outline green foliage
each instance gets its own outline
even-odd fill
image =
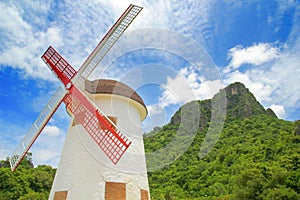
[[[32,192],[28,193],[17,199],[20,200],[44,200],[48,199],[48,197],[47,193],[39,193],[35,192]]]
[[[269,115],[262,114],[243,119],[236,119],[226,123],[221,135],[216,145],[208,155],[202,159],[197,158],[205,133],[200,131],[187,151],[181,157],[171,164],[160,170],[149,173],[149,181],[152,199],[250,199],[300,199],[300,145],[296,138],[300,137],[294,135],[294,123],[281,120]],[[172,130],[176,130],[176,128],[169,129],[168,125],[163,127],[161,132],[157,133],[158,141],[163,140],[165,137],[172,136]],[[145,137],[145,147],[147,152],[161,147],[164,141],[156,143],[154,142],[149,143]],[[155,137],[150,140],[156,141]]]
[[[15,172],[11,172],[8,159],[5,161],[1,161],[0,174],[0,200],[43,200],[48,198],[49,194],[52,184],[55,173],[55,169],[49,166],[44,165],[34,168],[31,159],[31,154],[29,154],[21,163],[18,168]]]
[[[213,148],[204,158],[200,159],[198,155],[209,126],[211,117],[210,108],[211,100],[199,101],[199,105],[201,114],[198,132],[192,143],[183,155],[172,163],[159,170],[148,173],[151,196],[151,199],[192,199],[207,200],[213,199],[224,200],[255,199],[260,200],[265,199],[269,200],[274,199],[300,199],[300,145],[299,122],[291,122],[278,119],[271,110],[265,110],[256,100],[254,96],[240,83],[235,83],[224,89],[226,91],[227,103],[227,113],[224,127],[218,141]],[[179,109],[172,118],[170,123],[162,127],[160,131],[144,138],[145,149],[148,153],[166,146],[176,135],[180,125],[181,117],[181,113]],[[180,149],[181,145],[176,148]],[[168,154],[171,156],[172,152]]]

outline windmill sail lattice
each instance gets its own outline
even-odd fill
[[[14,171],[18,165],[22,160],[28,151],[39,135],[48,122],[59,106],[67,92],[64,88],[60,87],[59,87],[52,97],[48,103],[44,108],[25,136],[13,154],[10,158],[10,162],[11,168]]]
[[[66,87],[67,85],[74,76],[76,74],[76,70],[56,51],[51,45],[42,56],[43,57],[41,57],[46,64],[61,81]]]
[[[31,128],[13,154],[10,158],[10,165],[13,172],[22,160],[56,110],[63,101],[66,105],[67,109],[71,112],[76,120],[83,126],[86,131],[110,159],[115,165],[127,149],[131,143],[126,137],[125,135],[121,134],[117,127],[104,115],[82,91],[84,87],[84,82],[90,74],[100,62],[109,50],[134,19],[138,15],[142,8],[134,5],[130,5],[114,25],[96,47],[77,72],[54,48],[50,46],[43,55],[42,58],[44,61],[61,81],[64,85],[66,89],[60,88],[58,89],[32,126]]]
[[[101,41],[100,41],[96,47],[84,62],[78,71],[78,72],[74,78],[74,84],[76,84],[78,88],[83,89],[83,85],[84,81],[91,73],[101,61],[107,53],[123,33],[135,18],[140,12],[143,8],[135,5],[130,5],[126,10],[111,28]]]

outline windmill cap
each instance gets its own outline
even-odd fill
[[[145,104],[141,97],[137,94],[137,92],[125,84],[121,82],[115,80],[107,79],[99,79],[91,81],[87,80],[85,82],[85,91],[86,91],[91,94],[111,94],[118,95],[129,98],[130,99],[140,104],[138,107],[142,106],[143,110],[142,113],[139,107],[141,114],[142,116],[141,115],[142,120],[147,116],[147,112],[148,112]]]

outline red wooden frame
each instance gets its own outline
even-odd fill
[[[109,122],[109,120],[103,115],[99,109],[95,108],[85,96],[73,85],[70,90],[70,94],[69,92],[62,101],[66,104],[67,109],[73,114],[75,118],[83,127],[114,164],[116,164],[128,148],[131,143],[126,137],[120,133],[115,125]]]
[[[66,86],[75,75],[76,74],[76,70],[58,53],[52,46],[49,46],[49,47],[41,57],[43,60],[47,65],[62,82],[65,86]]]

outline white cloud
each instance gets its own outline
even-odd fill
[[[100,2],[109,7],[109,10],[113,10],[114,17],[118,17],[130,3],[132,3],[143,7],[143,11],[139,15],[134,24],[131,28],[135,26],[140,27],[152,27],[169,28],[177,31],[186,35],[191,36],[191,30],[199,31],[202,33],[196,35],[204,35],[205,40],[209,40],[214,28],[213,21],[210,17],[211,12],[213,8],[213,1],[200,1],[196,0],[180,1],[175,0],[170,1],[160,0],[138,0],[134,1],[126,0],[117,0],[113,1],[107,0],[101,0]]]
[[[300,41],[299,32],[300,28],[299,23],[299,5],[294,1],[290,1],[288,2],[279,0],[279,11],[278,16],[279,18],[288,10],[292,8],[295,9],[295,13],[291,23],[293,24],[290,33],[286,42],[281,45],[281,49],[272,45],[273,43],[262,43],[246,48],[238,46],[230,50],[229,51],[229,56],[232,60],[225,71],[224,81],[228,84],[237,81],[244,83],[257,98],[266,108],[272,106],[277,115],[282,118],[286,117],[293,120],[299,119],[299,115],[295,115],[295,111],[300,107],[300,80],[298,74],[300,74],[300,60],[299,56],[300,48]],[[259,67],[246,68],[244,72],[240,72],[237,68],[245,63],[253,65],[258,65]],[[228,73],[230,68],[231,70],[235,67],[235,71]],[[289,113],[294,113],[293,115]]]
[[[37,139],[30,150],[29,150],[32,154],[33,161],[35,165],[40,164],[47,164],[52,166],[57,167],[59,158],[61,153],[65,138],[65,134],[58,126],[47,125]],[[8,125],[8,130],[4,130],[3,136],[0,136],[0,159],[6,159],[6,157],[11,155],[15,150],[17,146],[23,139],[24,135],[17,135],[16,130],[18,133],[22,132],[23,127],[18,127],[14,125]],[[1,128],[4,125],[0,124]],[[10,132],[7,131],[11,128]]]
[[[90,48],[96,45],[95,39],[98,34],[108,29],[109,26],[105,23],[112,20],[96,9],[102,8],[100,3],[96,5],[78,2],[71,2],[70,4],[58,6],[57,9],[64,7],[63,11],[56,10],[55,21],[36,21],[40,18],[47,19],[50,11],[49,7],[49,3],[45,3],[39,2],[41,9],[37,11],[35,6],[31,6],[21,2],[8,2],[4,3],[0,2],[0,7],[2,11],[0,15],[0,25],[1,31],[0,64],[3,66],[9,66],[20,70],[25,77],[41,78],[45,80],[56,80],[43,62],[40,57],[49,45],[53,45],[63,56],[70,59],[70,63],[74,64],[78,68],[82,61],[90,52]],[[99,16],[106,20],[96,20]],[[102,23],[103,28],[97,24]],[[91,36],[97,30],[97,34]],[[82,31],[87,30],[88,32]]]
[[[1,11],[0,18],[0,26],[1,30],[5,30],[4,35],[5,36],[11,38],[15,38],[16,42],[20,42],[27,38],[27,33],[31,32],[31,28],[29,24],[23,20],[23,19],[16,6],[2,2],[0,2],[0,7]]]
[[[241,65],[245,64],[260,65],[267,62],[274,60],[274,59],[279,57],[280,53],[280,49],[278,47],[274,47],[270,44],[266,43],[261,43],[245,48],[239,45],[236,46],[232,48],[228,51],[228,55],[231,59],[231,61],[227,69],[228,70],[230,70],[230,68],[236,69],[240,67]]]
[[[158,104],[153,104],[155,105],[147,105],[148,115],[152,116],[154,115],[161,114],[162,112],[162,106]]]
[[[44,134],[48,136],[55,137],[60,135],[60,131],[58,127],[56,126],[49,125],[45,126],[45,127],[42,134]]]
[[[194,94],[196,99],[209,99],[213,97],[220,89],[224,87],[224,85],[222,84],[220,79],[212,80],[207,80],[206,77],[201,76],[198,70],[194,67],[187,67],[189,68],[184,68],[180,70],[179,75],[184,77],[192,90]],[[189,100],[193,100],[195,99],[191,99]]]
[[[30,150],[32,154],[33,161],[35,165],[40,164],[47,164],[52,166],[57,167],[59,159],[61,154],[65,139],[65,133],[63,130],[56,126],[51,125],[47,125],[42,132]]]
[[[175,78],[168,77],[166,84],[161,85],[162,90],[162,96],[158,99],[163,108],[172,104],[179,104],[181,105],[188,102],[193,100],[208,99],[213,97],[220,89],[224,87],[221,80],[207,80],[199,74],[195,67],[185,67],[187,68],[182,68]]]
[[[48,42],[61,42],[61,40],[59,32],[59,28],[55,27],[50,27],[45,29],[44,31],[38,30],[34,26],[31,21],[27,21],[24,19],[26,15],[23,12],[27,12],[21,8],[20,5],[16,5],[11,3],[7,3],[0,2],[0,9],[4,12],[1,12],[0,17],[0,26],[2,34],[0,40],[1,44],[0,51],[0,64],[6,66],[10,66],[14,68],[21,69],[23,75],[48,80],[55,80],[53,76],[51,76],[50,70],[45,70],[46,66],[42,62],[40,58],[41,54],[46,48]]]
[[[244,83],[245,85],[266,108],[272,106],[273,104],[274,110],[279,117],[283,118],[288,116],[288,113],[293,113],[296,107],[297,109],[300,105],[300,80],[297,74],[300,74],[300,60],[299,56],[300,48],[300,41],[299,37],[294,38],[293,36],[292,40],[285,44],[281,52],[279,57],[275,60],[267,65],[261,65],[257,68],[248,68],[245,72],[241,72],[237,70],[230,73],[225,74],[224,82],[227,84],[238,81]],[[297,118],[297,116],[293,116],[292,118]]]
[[[199,84],[197,88],[194,88],[194,92],[195,92],[198,99],[211,99],[214,95],[220,91],[220,89],[224,88],[224,85],[221,80],[215,80],[211,81],[209,80],[205,80]]]
[[[139,27],[156,27],[167,26],[168,22],[168,11],[170,8],[170,3],[163,0],[157,0],[153,1],[141,0],[133,2],[129,0],[118,0],[114,1],[106,0],[102,0],[101,3],[105,4],[112,13],[114,18],[118,18],[123,11],[130,5],[128,4],[134,4],[143,7],[143,10],[135,20],[134,24],[129,27],[129,29],[130,29],[136,26]]]
[[[52,45],[77,69],[95,46],[114,22],[132,1],[121,1],[95,0],[82,3],[81,1],[51,2],[44,2],[40,1],[36,3],[18,1],[12,2],[1,2],[0,7],[2,11],[0,15],[1,38],[0,57],[0,64],[6,66],[10,66],[21,70],[22,74],[26,76],[48,80],[55,80],[40,59],[41,55],[49,45]],[[130,28],[151,27],[170,28],[179,32],[187,35],[191,34],[190,30],[198,28],[203,29],[206,38],[210,37],[208,33],[213,31],[210,24],[212,20],[208,20],[212,6],[210,1],[197,1],[193,0],[185,2],[177,1],[168,2],[164,0],[157,0],[153,1],[143,0],[132,2],[145,8],[143,10],[130,27]]]
[[[57,150],[42,148],[40,149],[36,149],[33,153],[32,155],[34,163],[38,163],[42,164],[42,163],[50,165],[54,167],[56,167],[58,166],[58,162],[57,162],[59,157],[60,157],[61,152],[55,151]]]
[[[282,105],[272,104],[270,107],[274,112],[277,116],[278,118],[282,118],[286,117],[286,114],[285,109]]]
[[[4,160],[12,153],[14,149],[13,148],[12,141],[10,139],[4,138],[6,137],[1,135],[0,138],[0,160]]]
[[[253,73],[253,71],[248,71],[244,73],[237,71],[235,71],[230,74],[227,75],[226,79],[224,79],[224,81],[227,85],[236,82],[241,82],[254,94],[258,101],[267,102],[271,100],[270,96],[274,88],[274,85],[269,84],[267,78],[264,78],[264,79],[260,81],[256,79],[257,75],[258,74]]]
[[[178,109],[178,107],[186,103],[194,100],[198,100],[212,98],[220,89],[224,87],[220,80],[207,80],[199,74],[198,70],[194,67],[185,67],[178,72],[176,76],[172,77],[168,76],[165,84],[160,85],[162,91],[157,103],[156,104],[148,105],[147,108],[149,112],[148,117],[143,124],[143,128],[145,132],[149,132],[153,127],[157,126],[161,126],[167,123],[169,119],[174,113],[170,113],[170,109],[174,112]]]
[[[167,112],[163,106],[162,108],[162,105],[158,103],[159,104],[147,105],[148,114],[147,118],[143,121],[143,126],[142,124],[143,130],[143,132],[149,132],[156,126],[162,126],[166,124],[168,119],[168,115]]]
[[[162,92],[162,96],[158,99],[161,104],[163,108],[172,104],[180,104],[185,103],[192,100],[193,99],[195,99],[192,89],[188,84],[186,79],[183,76],[179,75],[174,78],[168,77],[167,78],[167,83],[162,85],[161,84]]]

